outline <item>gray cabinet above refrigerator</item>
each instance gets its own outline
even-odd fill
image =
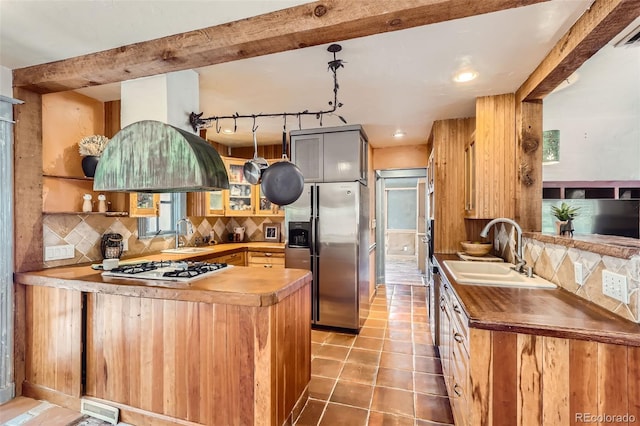
[[[291,161],[300,168],[306,182],[338,182],[359,181],[366,185],[368,164],[368,139],[361,125],[350,125],[336,127],[290,131],[291,143]]]

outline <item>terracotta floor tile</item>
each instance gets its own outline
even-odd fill
[[[412,371],[414,366],[413,361],[413,355],[387,352],[381,352],[380,367],[407,370]]]
[[[404,415],[414,417],[414,411],[413,392],[397,389],[381,387],[376,386],[374,390],[371,410],[388,413]]]
[[[426,373],[414,372],[415,392],[438,395],[447,396],[447,392],[443,376],[438,374],[432,374]]]
[[[413,372],[406,370],[392,369],[380,367],[378,371],[376,382],[376,386],[381,386],[413,391]]]
[[[453,418],[448,398],[446,397],[431,395],[416,393],[416,418],[445,423],[453,423]]]
[[[374,304],[370,305],[370,310],[373,311],[387,312],[388,308],[387,308],[386,304]]]
[[[314,358],[311,363],[311,371],[312,375],[314,375],[332,378],[337,378],[341,370],[344,363],[340,361],[321,358]]]
[[[387,328],[390,329],[394,329],[411,331],[412,327],[411,322],[406,321],[392,320],[388,320],[387,324]]]
[[[426,313],[422,314],[417,314],[414,312],[412,316],[412,321],[418,323],[427,323],[429,319]]]
[[[426,332],[427,331],[415,332],[414,330],[413,339],[414,343],[423,344],[433,345],[433,340],[431,334]]]
[[[328,338],[331,333],[329,332],[318,330],[312,330],[311,333],[311,338],[312,342],[321,343],[322,343]]]
[[[368,413],[367,410],[338,404],[329,403],[321,420],[320,425],[323,426],[366,426]]]
[[[373,390],[373,386],[342,380],[338,380],[335,389],[332,394],[330,400],[332,402],[343,404],[366,409],[368,410],[371,402]]]
[[[356,339],[352,347],[352,348],[356,348],[367,349],[377,351],[381,351],[384,341],[382,338],[378,338],[368,337],[360,335]],[[376,330],[381,330],[380,328]]]
[[[377,319],[387,319],[389,314],[385,311],[370,311],[368,318]]]
[[[331,359],[341,361],[345,360],[350,350],[350,348],[346,346],[341,346],[325,344],[314,350],[312,348],[312,353],[319,358]]]
[[[346,346],[350,347],[355,339],[355,335],[346,334],[342,333],[332,333],[325,341],[326,344],[329,344],[342,346]]]
[[[414,351],[415,355],[424,356],[435,358],[437,357],[437,354],[435,349],[433,345],[431,344],[425,344],[417,343],[418,342],[414,343]]]
[[[369,337],[382,339],[385,335],[385,328],[363,327],[362,327],[359,334],[359,337]]]
[[[371,411],[369,414],[369,426],[414,426],[414,418],[387,413],[383,413]]]
[[[330,396],[336,382],[336,379],[329,378],[318,376],[311,376],[311,380],[309,384],[309,397],[312,398],[325,401],[329,399]]]
[[[377,367],[379,363],[380,359],[380,352],[378,351],[367,350],[365,349],[352,348],[346,360],[347,363],[354,363],[362,365],[368,365]]]
[[[295,424],[298,426],[314,426],[318,425],[321,416],[325,407],[326,403],[325,401],[321,401],[310,399],[307,402]]]
[[[413,354],[413,346],[411,341],[402,341],[385,339],[384,345],[382,350],[386,352],[390,352],[408,354]]]
[[[374,385],[377,372],[377,366],[370,366],[354,364],[350,363],[346,363],[339,377],[340,380],[345,380],[365,384]]]
[[[415,371],[420,372],[435,374],[442,374],[442,369],[440,360],[437,358],[425,357],[419,356],[415,356],[415,368],[414,366]]]
[[[385,336],[387,339],[403,341],[409,341],[409,343],[412,339],[412,334],[411,330],[397,329],[387,329],[386,332],[386,336]]]

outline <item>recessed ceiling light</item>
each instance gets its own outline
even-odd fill
[[[222,130],[223,133],[228,134],[232,134],[235,132],[231,129],[226,128]]]
[[[396,131],[393,135],[393,137],[398,138],[404,137],[406,134],[406,132],[400,131]]]
[[[457,82],[461,83],[471,81],[477,78],[478,74],[477,72],[470,70],[464,70],[466,71],[461,71],[456,74],[453,79],[456,83]]]

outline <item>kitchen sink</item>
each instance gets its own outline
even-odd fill
[[[482,262],[458,261],[444,261],[445,266],[459,284],[470,285],[498,286],[509,287],[540,288],[557,288],[555,284],[535,275],[531,277],[519,273],[512,269],[513,265],[508,263]]]
[[[166,249],[161,251],[162,253],[183,254],[188,254],[201,253],[209,251],[210,250],[206,248],[190,247],[179,247],[181,248]]]

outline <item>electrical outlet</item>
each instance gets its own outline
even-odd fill
[[[75,249],[74,245],[59,245],[57,246],[50,246],[45,248],[44,259],[46,261],[66,259],[75,258]]]
[[[602,270],[602,284],[603,294],[625,303],[629,304],[628,294],[627,277],[607,270]]]
[[[578,262],[574,262],[574,275],[576,284],[583,285],[584,283],[583,266],[582,264]]]
[[[128,239],[124,238],[123,239],[122,241],[123,245],[123,251],[128,251]]]

